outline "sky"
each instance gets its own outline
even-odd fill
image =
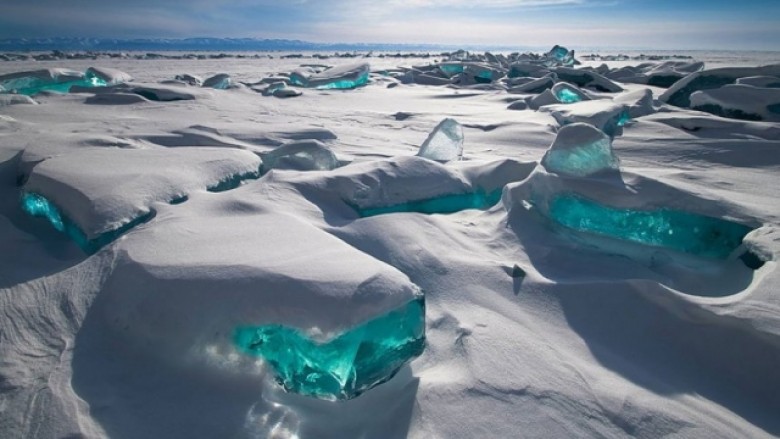
[[[320,43],[391,43],[539,47],[557,44],[580,48],[780,50],[780,0],[416,0],[136,0],[0,0],[0,38],[90,37],[123,38],[243,37],[297,39]]]

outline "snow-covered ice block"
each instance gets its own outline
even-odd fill
[[[550,73],[550,70],[546,67],[542,65],[525,62],[517,62],[510,65],[509,71],[507,75],[509,78],[530,77],[539,78]]]
[[[680,107],[690,107],[690,98],[691,94],[697,91],[709,90],[719,88],[725,85],[733,84],[740,78],[755,76],[780,76],[780,64],[776,64],[760,67],[730,67],[699,71],[689,75],[677,82],[658,98],[663,102]]]
[[[285,88],[280,88],[273,91],[272,94],[274,97],[281,98],[288,98],[301,96],[303,94],[300,90],[296,90],[291,88]]]
[[[133,81],[132,76],[120,70],[106,67],[89,67],[84,75],[88,78],[97,78],[99,82],[108,85],[115,85]]]
[[[668,88],[676,82],[691,73],[699,71],[704,68],[704,63],[700,62],[667,61],[662,63],[644,63],[637,66],[628,66],[608,71],[604,74],[610,79],[626,83],[630,83],[645,84],[659,87]]]
[[[549,75],[544,77],[532,80],[516,86],[511,87],[507,91],[513,94],[536,94],[541,93],[553,87],[555,83],[555,79],[554,75]]]
[[[331,170],[339,167],[339,160],[331,149],[323,143],[317,140],[310,139],[290,142],[283,145],[272,151],[261,154],[263,164],[262,167],[264,172],[273,169],[318,170]]]
[[[104,81],[96,76],[90,75],[88,76],[80,72],[58,68],[52,68],[33,71],[29,71],[13,73],[0,76],[0,93],[12,93],[26,95],[34,95],[44,91],[52,91],[64,93],[68,92],[72,86],[81,86],[88,87],[103,86],[107,85]]]
[[[175,80],[180,81],[189,85],[195,86],[199,86],[203,83],[203,79],[199,76],[186,73],[182,74],[175,75]]]
[[[135,86],[127,90],[153,101],[160,101],[165,102],[169,101],[192,100],[206,96],[204,91],[196,92],[195,90],[171,85],[155,84],[143,85]]]
[[[569,50],[563,46],[555,45],[551,50],[544,55],[547,59],[547,64],[552,65],[556,65],[571,66],[575,64],[575,55],[573,50]]]
[[[619,160],[612,150],[611,139],[603,132],[590,124],[582,123],[573,123],[564,126],[559,130],[554,141],[543,157],[541,164],[550,172],[573,177],[584,177],[607,170],[619,170]]]
[[[391,378],[401,366],[423,352],[425,341],[425,316],[422,292],[403,273],[290,214],[280,213],[258,193],[251,196],[200,197],[160,213],[154,227],[143,228],[120,244],[122,250],[103,292],[101,309],[106,322],[128,342],[173,363],[186,363],[198,358],[205,364],[230,364],[228,358],[238,353],[263,358],[269,374],[288,391],[330,400],[352,398]]]
[[[528,98],[526,98],[528,106],[532,109],[537,110],[544,106],[560,104],[561,102],[550,89],[549,89],[535,96]]]
[[[630,119],[629,109],[626,105],[605,99],[585,101],[570,104],[548,105],[540,108],[540,111],[550,112],[560,125],[564,125],[579,122],[587,123],[596,127],[611,137],[614,137],[622,133],[622,128]]]
[[[588,96],[577,87],[566,82],[558,82],[552,87],[551,91],[560,102],[567,104],[590,100],[592,99]]]
[[[202,87],[218,89],[224,90],[230,88],[232,84],[231,76],[225,73],[221,73],[208,78],[202,83]]]
[[[769,121],[776,122],[780,121],[780,88],[758,88],[750,85],[735,84],[724,86],[720,88],[694,92],[690,97],[691,109],[704,111],[724,117],[746,120]]]
[[[614,93],[623,91],[623,88],[616,83],[593,71],[564,67],[558,67],[553,70],[557,75],[559,79],[576,85],[580,87],[588,88],[602,92],[612,92]]]
[[[218,187],[237,178],[256,178],[259,174],[260,158],[249,151],[225,148],[133,149],[100,148],[76,151],[47,159],[35,166],[23,188],[23,192],[42,198],[56,210],[63,221],[72,223],[84,236],[87,251],[96,249],[105,240],[104,235],[113,234],[125,226],[149,215],[155,202],[168,202],[185,196],[192,191]],[[60,227],[48,216],[52,225],[62,231]],[[36,203],[41,204],[40,199],[29,199]],[[53,210],[47,206],[43,210]]]
[[[417,155],[428,159],[446,162],[446,161],[461,160],[463,153],[463,145],[464,139],[462,126],[456,121],[450,118],[446,118],[438,124],[423,143]]]
[[[291,74],[290,79],[293,84],[309,88],[324,89],[351,89],[362,86],[368,83],[370,72],[370,65],[367,63],[356,63],[343,65],[320,70],[313,67],[306,67],[295,71]]]
[[[737,78],[736,84],[747,85],[762,88],[780,88],[780,77],[774,76],[753,76],[751,77]]]
[[[636,118],[654,113],[656,111],[653,102],[653,95],[651,89],[642,89],[629,92],[626,92],[614,97],[613,100],[616,103],[628,106],[628,111],[631,118]]]

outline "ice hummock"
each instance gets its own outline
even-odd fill
[[[455,120],[451,118],[444,118],[434,129],[423,143],[417,155],[428,159],[445,162],[459,160],[463,157],[463,148],[464,138],[462,126]]]
[[[567,176],[578,177],[583,177],[607,170],[619,170],[619,160],[612,150],[611,139],[603,132],[590,124],[582,123],[573,123],[561,127],[554,141],[542,159],[541,163],[548,171]]]

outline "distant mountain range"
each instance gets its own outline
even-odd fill
[[[409,51],[448,50],[460,48],[452,46],[425,44],[337,43],[323,44],[297,40],[242,38],[197,38],[175,39],[160,38],[140,39],[121,39],[59,37],[55,38],[37,38],[33,39],[23,38],[0,39],[0,51],[49,51],[53,50],[72,51],[304,51],[321,50],[344,51]]]

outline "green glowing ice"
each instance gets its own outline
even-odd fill
[[[314,88],[322,90],[329,89],[351,89],[359,87],[367,84],[369,79],[369,72],[365,72],[361,73],[359,77],[355,80],[347,79],[336,80],[328,83],[317,85]]]
[[[501,189],[488,193],[481,191],[471,193],[445,195],[438,197],[424,200],[412,201],[390,206],[366,208],[357,208],[358,212],[361,217],[368,217],[385,214],[394,213],[406,213],[411,212],[427,214],[446,214],[453,213],[468,209],[478,209],[482,210],[487,209],[498,203],[501,197]]]
[[[457,64],[440,64],[439,69],[446,74],[450,76],[464,72],[464,65],[455,63]]]
[[[744,225],[720,219],[675,210],[663,209],[648,211],[616,208],[602,205],[579,196],[568,194],[558,196],[551,201],[549,208],[549,214],[552,219],[564,226],[580,231],[589,232],[658,247],[663,247],[707,258],[718,259],[726,259],[741,243],[746,234],[752,229]]]
[[[0,89],[4,89],[7,92],[31,96],[39,93],[43,91],[51,91],[63,93],[68,93],[72,86],[95,87],[99,87],[108,85],[105,81],[90,72],[83,79],[70,81],[58,82],[55,80],[41,78],[33,76],[26,76],[12,79],[5,81],[0,85]]]
[[[563,103],[574,103],[578,102],[582,100],[581,96],[576,93],[568,88],[563,87],[556,91],[556,98]]]
[[[73,240],[85,253],[90,254],[94,253],[106,245],[110,243],[134,227],[149,220],[154,216],[153,212],[142,215],[114,230],[104,233],[93,239],[89,239],[83,231],[75,224],[62,214],[58,207],[42,195],[30,192],[24,192],[20,200],[23,211],[33,217],[38,217],[46,219],[56,230],[65,234]]]
[[[238,348],[246,353],[264,358],[273,369],[276,379],[287,391],[330,400],[353,398],[370,389],[392,378],[403,365],[423,352],[425,344],[425,316],[424,301],[422,297],[399,308],[323,342],[313,340],[298,330],[279,325],[271,325],[252,327],[240,327],[235,331],[234,341]]]
[[[52,204],[49,200],[42,196],[34,193],[23,193],[21,201],[23,210],[28,214],[34,217],[41,217],[47,219],[52,226],[57,230],[61,232],[65,232],[65,226],[61,215],[58,208]]]

